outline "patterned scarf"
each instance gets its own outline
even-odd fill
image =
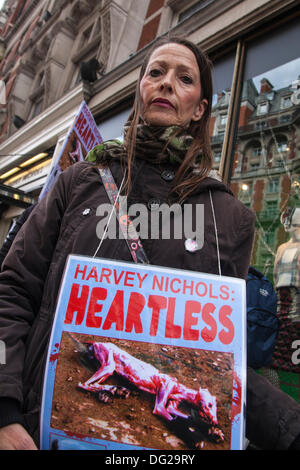
[[[153,127],[143,124],[138,124],[137,129],[137,134],[135,146],[135,152],[137,157],[148,161],[152,163],[169,162],[175,165],[181,164],[185,157],[188,149],[194,140],[192,136],[187,134],[185,130],[178,126],[162,127]],[[122,142],[117,139],[104,142],[93,149],[89,152],[86,158],[89,162],[108,164],[112,158],[118,157],[119,159],[126,158],[126,150]],[[200,150],[195,164],[196,168],[202,156]],[[129,128],[128,123],[124,128],[124,134],[126,134]]]

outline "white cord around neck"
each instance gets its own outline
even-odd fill
[[[111,210],[108,221],[105,227],[102,237],[98,246],[93,256],[94,259],[101,247],[108,229],[114,210],[115,212],[115,207],[119,199],[120,194],[125,180],[126,172],[125,173],[122,180],[118,193]]]

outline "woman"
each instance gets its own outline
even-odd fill
[[[0,447],[5,448],[34,448],[38,443],[39,411],[43,370],[56,299],[67,255],[71,253],[130,261],[131,255],[124,239],[113,240],[106,238],[99,243],[96,232],[98,222],[97,207],[107,203],[107,194],[99,176],[98,166],[109,166],[117,184],[128,197],[128,206],[137,202],[147,205],[150,214],[160,203],[204,204],[205,236],[203,247],[188,243],[185,239],[157,240],[143,238],[143,246],[151,264],[209,272],[246,278],[253,236],[253,214],[238,201],[220,180],[212,177],[208,127],[211,108],[212,90],[210,64],[205,55],[190,42],[174,38],[163,43],[157,43],[154,50],[145,60],[138,83],[135,103],[130,124],[126,131],[124,146],[112,141],[95,149],[89,157],[95,164],[86,162],[75,164],[63,173],[48,197],[41,201],[19,233],[12,249],[4,261],[0,287],[0,333],[8,348],[6,366],[2,367],[0,382],[0,426]],[[249,371],[248,384],[247,430],[249,438],[260,445],[271,448],[288,448],[300,432],[299,408],[290,398],[284,398],[253,371]],[[266,397],[271,390],[275,404]],[[284,422],[284,437],[280,425],[277,421]]]

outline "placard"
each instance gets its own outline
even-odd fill
[[[39,196],[40,201],[50,190],[60,174],[67,168],[73,164],[80,161],[84,161],[86,156],[89,151],[102,142],[102,138],[95,122],[93,116],[86,103],[83,101],[76,115],[73,123],[65,139],[62,147],[53,165],[41,192]]]
[[[245,281],[240,279],[146,265],[70,255],[66,265],[57,305],[47,360],[41,414],[41,449],[86,449],[121,450],[144,449],[172,450],[197,449],[207,450],[242,449],[244,441],[244,417],[246,374],[245,311]]]

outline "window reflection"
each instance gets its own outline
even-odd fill
[[[287,206],[299,206],[300,170],[300,59],[296,59],[261,75],[248,79],[243,84],[231,182],[231,188],[236,196],[245,204],[255,212],[256,226],[256,235],[254,249],[251,263],[258,269],[266,274],[273,282],[273,272],[276,253],[279,246],[289,240],[289,234],[285,231],[281,221],[281,214]],[[222,95],[214,106],[214,138],[218,137],[221,130],[222,115],[226,115],[226,96]]]
[[[231,96],[231,88],[236,57],[236,43],[228,50],[226,54],[222,53],[220,57],[219,53],[214,57],[210,57],[213,64],[212,70],[213,86],[214,93],[212,99],[212,111],[210,121],[210,133],[213,158],[213,168],[219,170],[220,166],[225,135],[228,118],[228,112]]]
[[[212,111],[210,123],[210,127],[211,143],[213,155],[213,169],[219,169],[220,164],[225,133],[227,121],[228,111],[231,95],[231,91],[229,88],[219,92],[213,95],[212,107]]]

